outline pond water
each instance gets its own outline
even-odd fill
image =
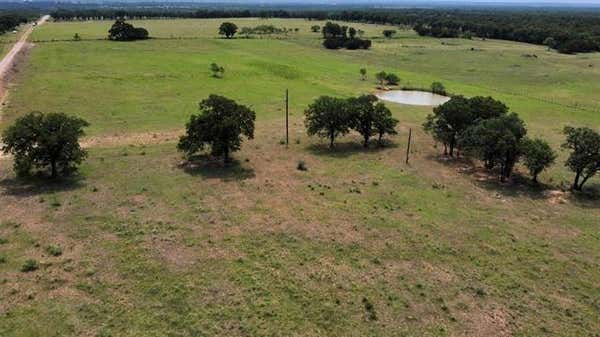
[[[447,102],[451,98],[444,96],[440,95],[422,91],[396,90],[391,90],[389,91],[381,92],[375,95],[380,99],[386,101],[403,104],[423,106],[437,106]]]

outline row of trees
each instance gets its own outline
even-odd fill
[[[413,27],[419,34],[438,37],[467,37],[474,36],[539,44],[545,44],[564,53],[600,51],[600,16],[595,12],[559,11],[546,11],[526,10],[520,11],[440,9],[370,9],[349,11],[331,10],[305,10],[299,9],[294,11],[276,10],[255,11],[251,10],[187,10],[149,9],[145,10],[137,9],[81,9],[77,10],[59,10],[51,13],[54,18],[60,20],[80,20],[85,19],[175,17],[206,18],[257,17],[301,18],[399,25]]]
[[[330,148],[333,148],[335,140],[338,136],[348,134],[352,129],[359,133],[363,138],[363,146],[368,148],[370,140],[373,136],[377,136],[379,146],[383,145],[383,137],[387,134],[396,134],[395,128],[399,121],[393,118],[389,109],[373,95],[362,95],[362,96],[345,99],[327,96],[322,96],[316,99],[305,111],[305,124],[308,135],[316,135],[320,137],[328,139]]]
[[[424,124],[424,129],[443,145],[445,155],[459,156],[461,152],[468,156],[482,161],[486,169],[492,170],[497,167],[501,181],[510,177],[516,164],[522,160],[535,182],[542,171],[552,165],[557,155],[544,139],[531,139],[526,136],[527,130],[524,121],[515,113],[510,113],[506,105],[490,97],[480,97],[466,98],[462,96],[455,96],[445,103],[435,108]],[[589,128],[579,128],[565,127],[564,132],[567,137],[563,147],[572,150],[566,165],[577,174],[571,188],[581,190],[583,186],[600,168],[600,134]]]
[[[108,39],[116,41],[124,41],[143,40],[148,38],[149,34],[147,30],[143,28],[139,27],[135,27],[121,19],[118,19],[112,26],[109,31]],[[76,34],[77,38],[80,35]]]
[[[436,109],[425,124],[425,129],[444,145],[444,153],[453,156],[456,148],[472,157],[483,161],[487,169],[498,168],[502,181],[510,176],[514,167],[521,159],[535,182],[541,172],[555,162],[556,154],[544,139],[527,139],[525,123],[514,113],[510,113],[504,104],[489,97],[476,97],[469,99],[458,96]],[[3,152],[14,155],[14,169],[19,176],[26,176],[34,169],[41,170],[50,169],[52,177],[73,172],[86,157],[88,153],[80,147],[79,140],[84,134],[83,129],[89,125],[85,120],[60,113],[43,114],[38,112],[32,112],[20,118],[2,133]],[[230,154],[240,148],[244,137],[252,139],[254,134],[255,111],[223,96],[211,95],[200,103],[200,114],[192,115],[186,126],[186,134],[180,138],[177,147],[188,159],[192,159],[208,147],[213,156],[223,156],[225,163],[230,162]],[[371,94],[346,99],[324,96],[317,98],[305,111],[305,126],[309,135],[315,135],[328,139],[330,147],[334,146],[335,139],[354,130],[363,137],[363,145],[368,148],[371,137],[377,136],[379,145],[383,145],[383,137],[387,134],[395,134],[398,122],[387,108]],[[582,190],[584,184],[600,170],[600,133],[586,127],[564,127],[566,139],[562,147],[571,151],[565,165],[576,174],[572,186],[573,190]]]
[[[359,49],[369,49],[372,44],[370,40],[357,37],[358,32],[355,28],[341,25],[331,22],[327,22],[322,28],[321,30],[324,40],[322,45],[328,49],[337,49],[344,48],[352,50]]]

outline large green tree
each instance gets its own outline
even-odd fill
[[[238,29],[237,25],[231,22],[224,22],[220,25],[219,29],[219,33],[220,35],[224,35],[228,39],[232,38],[234,36]]]
[[[454,151],[457,147],[458,140],[467,129],[479,123],[484,120],[502,116],[508,112],[508,108],[501,102],[489,97],[478,96],[471,98],[466,98],[462,96],[454,96],[450,100],[434,109],[432,114],[428,115],[426,121],[423,126],[425,130],[431,134],[435,139],[443,144],[444,148],[444,154],[454,155]]]
[[[305,111],[305,124],[308,135],[317,135],[324,138],[328,138],[330,143],[330,148],[333,148],[335,139],[338,136],[348,133],[353,124],[353,117],[349,111],[346,99],[344,99],[327,96],[321,96],[314,101]]]
[[[189,158],[201,151],[208,145],[211,149],[211,154],[217,156],[222,156],[226,164],[230,161],[230,153],[239,150],[242,142],[242,136],[252,139],[254,135],[255,112],[246,106],[238,104],[233,100],[219,95],[211,95],[206,99],[199,103],[201,114],[191,116],[190,120],[186,125],[186,134],[180,138],[178,145],[178,149],[183,152]]]
[[[89,125],[85,120],[60,113],[50,113],[32,112],[20,118],[3,132],[2,141],[5,144],[2,148],[3,152],[14,155],[14,168],[18,175],[23,176],[29,174],[33,168],[43,169],[50,168],[51,175],[54,179],[61,173],[65,174],[73,171],[85,158],[88,153],[80,147],[79,140],[84,134],[83,128]]]
[[[573,183],[572,188],[579,191],[582,190],[584,184],[600,170],[600,134],[596,131],[587,127],[572,127],[566,126],[563,131],[566,136],[566,141],[561,147],[572,150],[566,162],[566,166],[576,174]]]

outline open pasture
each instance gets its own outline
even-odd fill
[[[8,158],[0,159],[0,336],[575,336],[597,336],[600,326],[600,248],[598,200],[561,191],[558,187],[573,176],[563,167],[564,151],[555,166],[539,178],[547,185],[535,187],[518,177],[513,184],[501,184],[470,162],[445,160],[420,126],[432,108],[387,104],[400,123],[392,146],[363,150],[356,134],[343,137],[334,151],[327,150],[325,142],[305,135],[301,111],[319,95],[350,96],[374,91],[377,70],[398,73],[404,85],[423,87],[440,80],[452,94],[494,96],[522,116],[531,134],[544,136],[558,151],[563,125],[600,127],[600,54],[560,55],[539,46],[499,41],[424,38],[403,30],[393,39],[376,38],[370,51],[323,50],[319,34],[309,32],[315,21],[297,20],[228,19],[241,27],[262,24],[301,29],[297,33],[232,40],[218,39],[217,26],[224,20],[136,20],[157,39],[128,43],[94,40],[105,36],[111,22],[49,23],[38,28],[30,38],[37,41],[3,108],[0,129],[28,111],[64,112],[86,118],[91,124],[85,141],[90,153],[77,179],[46,185],[35,177],[23,184],[15,179]],[[184,165],[174,145],[199,101],[212,93],[225,95],[257,111],[256,136],[233,155],[238,162],[228,169],[212,162],[195,168]],[[291,106],[290,146],[283,145],[284,89],[290,89]],[[365,31],[366,37],[377,37],[384,26],[349,24]],[[403,163],[409,127],[414,135],[410,164]],[[208,68],[213,61],[225,67],[224,79],[212,78]],[[39,262],[37,271],[19,271],[28,258]],[[49,245],[59,245],[63,252],[55,257]],[[50,41],[70,39],[77,32],[84,41]],[[305,161],[308,171],[296,170],[298,161]],[[362,82],[359,71],[364,66],[369,78]],[[589,186],[598,189],[598,177]]]

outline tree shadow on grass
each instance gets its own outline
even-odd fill
[[[399,146],[395,143],[387,141],[382,146],[372,143],[366,149],[361,143],[350,141],[345,142],[335,143],[333,148],[329,148],[329,144],[324,143],[312,144],[306,147],[309,152],[315,155],[322,156],[326,156],[338,158],[345,158],[360,153],[377,153],[386,150],[396,148]]]
[[[73,174],[66,177],[61,177],[54,179],[42,174],[38,174],[28,177],[23,177],[5,178],[0,181],[0,193],[11,196],[28,197],[78,189],[84,186],[84,177],[78,174]]]
[[[242,163],[235,159],[225,165],[222,159],[207,155],[199,155],[191,158],[179,165],[186,173],[195,176],[201,176],[210,179],[219,179],[223,181],[240,181],[253,178],[255,177],[255,171],[251,168],[244,167]]]

